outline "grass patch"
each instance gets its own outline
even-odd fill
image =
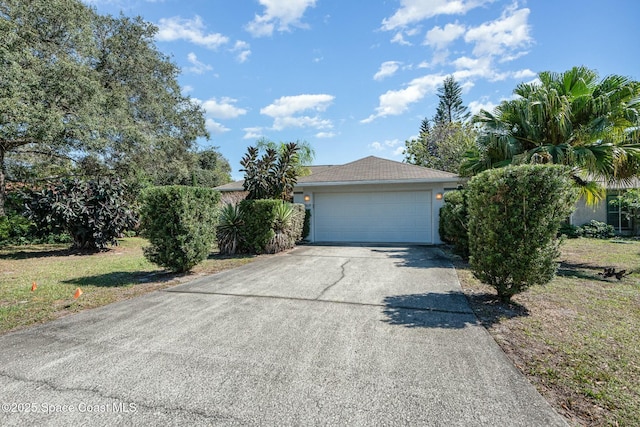
[[[148,242],[140,238],[126,238],[119,241],[119,245],[105,252],[90,254],[79,254],[69,251],[67,245],[36,245],[0,248],[0,333],[51,320],[67,314],[134,297],[188,280],[200,275],[210,274],[237,267],[252,261],[255,257],[222,257],[214,254],[193,269],[190,274],[171,274],[144,259],[142,248]],[[77,300],[72,297],[78,286],[84,292]],[[31,292],[32,282],[37,283],[37,289]]]
[[[556,409],[574,425],[640,425],[640,242],[632,240],[602,240],[581,238],[566,240],[562,247],[561,263],[558,276],[548,285],[533,288],[513,298],[513,304],[503,304],[498,301],[494,289],[475,280],[466,262],[456,261],[460,281],[476,314],[506,353]],[[605,267],[624,269],[632,273],[621,280],[601,276]]]

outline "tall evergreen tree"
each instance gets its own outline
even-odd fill
[[[453,76],[448,76],[443,80],[443,85],[438,88],[439,103],[434,117],[434,121],[437,125],[442,123],[446,124],[454,122],[462,122],[467,120],[470,114],[467,107],[463,103],[461,96],[462,92],[462,88]]]

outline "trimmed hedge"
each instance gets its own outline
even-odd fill
[[[240,251],[259,254],[264,253],[274,253],[294,247],[296,242],[301,240],[305,212],[304,205],[287,203],[279,200],[265,199],[261,200],[242,200],[239,205],[242,216],[244,220],[244,224],[241,230]],[[277,212],[284,202],[285,207],[292,209],[290,217],[284,226],[278,220],[285,212]]]
[[[151,246],[144,248],[145,257],[150,261],[175,272],[186,272],[205,259],[210,254],[212,246],[215,240],[215,232],[218,216],[218,204],[220,197],[220,193],[210,188],[179,186],[164,186],[145,189],[141,195],[141,227],[143,236],[149,239]]]
[[[561,166],[545,165],[524,165],[490,170],[473,177],[468,186],[469,237],[470,265],[476,277],[495,288],[501,300],[509,301],[511,297],[533,285],[545,284],[553,278],[557,269],[556,259],[559,255],[557,234],[560,224],[573,210],[577,195],[575,188],[568,177],[567,169]]]
[[[468,211],[466,190],[456,190],[445,193],[444,198],[444,204],[440,210],[439,215],[439,231],[441,240],[445,242],[453,245],[454,252],[463,257],[468,259],[469,253],[468,220]]]

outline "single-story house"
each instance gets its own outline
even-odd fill
[[[456,174],[370,156],[344,165],[310,167],[310,175],[299,177],[294,190],[294,203],[304,203],[311,213],[311,229],[308,238],[311,242],[415,243],[420,244],[434,244],[441,243],[438,231],[439,213],[445,191],[456,189],[461,182],[461,178]],[[243,192],[242,180],[217,187],[222,193]]]
[[[570,218],[570,223],[576,226],[580,226],[592,220],[594,220],[612,225],[618,234],[625,235],[634,234],[638,228],[632,218],[628,218],[627,215],[616,206],[612,206],[609,202],[630,189],[640,188],[640,179],[635,178],[628,182],[612,183],[600,183],[606,187],[606,198],[601,201],[594,206],[587,206],[585,199],[580,199],[577,204],[574,212]]]

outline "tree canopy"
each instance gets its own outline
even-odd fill
[[[468,109],[463,103],[461,96],[462,90],[459,84],[453,77],[446,77],[438,90],[439,103],[432,121],[425,117],[421,122],[418,137],[410,140],[405,141],[404,161],[413,164],[451,172],[458,173],[466,152],[474,148],[476,133],[474,127],[466,122],[469,116]]]
[[[427,132],[421,132],[418,138],[406,141],[404,150],[405,162],[413,164],[454,173],[459,173],[461,164],[467,152],[475,148],[476,132],[472,124],[466,123],[454,122],[452,123],[438,123]]]
[[[0,0],[0,33],[4,35],[0,48],[0,216],[4,214],[5,174],[25,172],[33,165],[40,177],[65,171],[69,174],[102,171],[119,175],[126,181],[144,181],[156,183],[179,170],[208,170],[198,165],[211,164],[211,159],[223,160],[219,154],[197,153],[196,138],[208,137],[202,107],[183,93],[177,81],[179,68],[153,44],[157,28],[139,18],[101,16],[78,0]],[[225,162],[217,161],[220,166],[224,176]],[[165,170],[164,178],[157,172]],[[181,179],[167,179],[173,183]]]
[[[611,75],[600,80],[596,72],[584,67],[575,67],[563,73],[545,72],[538,73],[539,81],[519,84],[514,91],[515,99],[502,102],[493,112],[482,110],[473,119],[480,127],[477,152],[466,159],[463,165],[465,171],[473,173],[492,168],[521,163],[548,163],[568,165],[574,168],[574,178],[580,185],[588,201],[592,202],[602,196],[594,179],[610,181],[626,180],[638,174],[640,163],[640,83],[619,75]]]

